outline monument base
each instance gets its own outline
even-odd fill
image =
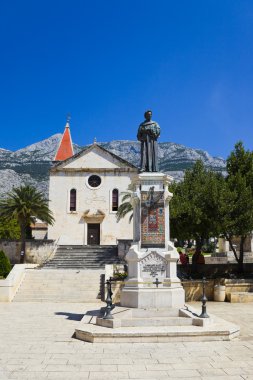
[[[169,310],[163,309],[144,309],[116,307],[112,310],[113,319],[102,319],[101,311],[97,310],[87,311],[79,325],[75,331],[75,337],[84,341],[98,343],[120,343],[125,342],[152,343],[195,341],[209,341],[230,340],[238,336],[240,330],[239,326],[235,325],[220,318],[213,316],[209,318],[199,318],[200,311],[190,310],[187,306],[182,309],[177,309],[173,308]]]
[[[128,288],[126,287],[122,289],[120,305],[124,307],[139,308],[144,309],[148,308],[151,309],[158,308],[156,309],[171,308],[180,308],[184,305],[185,301],[185,293],[183,287],[173,288],[160,288],[156,289],[152,288]]]

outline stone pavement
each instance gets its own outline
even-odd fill
[[[241,325],[241,337],[233,341],[213,342],[151,343],[89,344],[71,337],[83,314],[86,309],[96,309],[96,305],[49,303],[0,303],[0,380],[9,379],[66,379],[70,380],[81,379],[160,379],[195,379],[199,380],[226,379],[236,380],[253,379],[253,304],[234,304],[209,302],[207,311],[237,324]],[[200,303],[192,303],[194,307],[200,310]]]

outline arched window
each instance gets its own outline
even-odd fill
[[[71,189],[70,192],[70,211],[76,211],[76,189]]]
[[[119,193],[118,189],[113,189],[112,194],[112,211],[116,211],[118,210],[119,202]]]

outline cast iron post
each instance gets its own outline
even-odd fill
[[[112,296],[113,294],[111,288],[111,284],[113,280],[111,276],[106,282],[107,290],[107,296],[105,301],[107,305],[105,309],[105,310],[104,314],[103,319],[113,319],[113,317],[111,313],[111,312],[114,308],[116,306],[112,304]]]
[[[202,299],[201,297],[202,305],[202,313],[198,316],[201,318],[209,318],[209,316],[206,311],[206,306],[207,298],[205,294],[205,289],[206,279],[207,278],[203,277],[202,284]]]

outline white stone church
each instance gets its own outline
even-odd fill
[[[138,170],[135,166],[103,148],[95,143],[89,147],[74,155],[70,132],[69,123],[67,122],[62,139],[55,157],[55,163],[50,172],[49,195],[49,206],[54,215],[55,221],[54,225],[48,227],[48,238],[56,241],[58,245],[116,245],[119,239],[132,239],[133,229],[128,217],[126,217],[117,222],[116,213],[122,198],[122,193],[128,190],[129,185],[138,172]]]

